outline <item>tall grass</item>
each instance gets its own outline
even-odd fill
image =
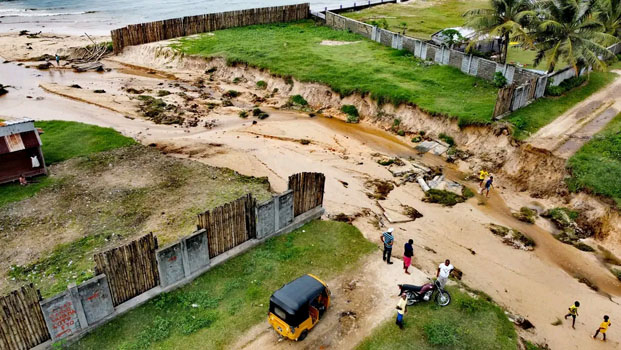
[[[411,103],[430,113],[445,115],[458,118],[461,125],[490,123],[497,92],[490,82],[464,74],[454,67],[424,63],[406,51],[398,51],[366,39],[359,35],[318,25],[310,20],[291,23],[262,25],[227,29],[194,38],[184,38],[173,46],[185,53],[212,57],[217,56],[225,57],[230,64],[245,63],[264,69],[268,69],[271,73],[285,77],[292,77],[305,82],[317,82],[325,84],[343,96],[356,93],[367,94],[381,103]],[[349,42],[345,45],[320,45],[325,40]]]

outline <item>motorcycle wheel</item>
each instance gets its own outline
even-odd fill
[[[442,307],[449,305],[451,301],[451,297],[449,293],[446,291],[439,291],[436,293],[435,300],[436,304]]]
[[[409,292],[408,291],[406,295],[407,305],[409,306],[411,306],[416,303],[415,302],[414,295],[413,295]]]

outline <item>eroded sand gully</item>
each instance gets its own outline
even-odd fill
[[[122,61],[135,66],[146,65],[146,70],[129,66],[102,75],[52,71],[43,73],[9,64],[0,65],[0,77],[10,76],[17,89],[0,100],[0,110],[9,115],[28,116],[38,119],[66,119],[111,127],[146,144],[154,143],[162,150],[176,156],[187,157],[212,165],[229,167],[243,174],[268,177],[275,191],[285,190],[287,175],[302,171],[322,171],[327,177],[325,206],[330,214],[344,213],[353,214],[367,208],[378,214],[382,211],[366,194],[365,182],[370,179],[395,180],[385,168],[376,163],[378,155],[421,158],[408,141],[368,124],[352,125],[335,118],[309,117],[307,113],[276,108],[285,102],[288,95],[300,93],[314,106],[326,107],[326,114],[339,115],[336,110],[340,104],[354,102],[365,115],[373,115],[374,104],[359,97],[349,97],[342,101],[320,85],[295,83],[292,87],[264,72],[243,68],[226,67],[223,63],[195,59],[183,60],[163,54],[153,55],[155,48],[145,45],[115,59],[117,65]],[[522,223],[512,218],[509,212],[533,201],[524,193],[518,193],[501,175],[497,189],[489,199],[477,197],[450,209],[422,202],[423,193],[416,184],[408,183],[397,187],[389,194],[388,201],[417,208],[424,216],[416,221],[396,225],[396,243],[399,247],[409,238],[415,239],[417,268],[431,277],[438,262],[448,257],[463,271],[465,283],[489,294],[504,307],[531,320],[536,326],[535,331],[522,334],[527,338],[548,343],[554,349],[604,349],[619,346],[612,334],[608,345],[592,341],[588,336],[603,314],[609,314],[614,319],[621,319],[620,305],[621,285],[593,256],[558,242],[543,228]],[[356,280],[362,281],[355,304],[337,303],[330,320],[303,344],[280,343],[263,325],[251,330],[240,346],[313,348],[328,345],[332,348],[350,349],[380,321],[391,315],[396,282],[420,283],[425,280],[422,272],[405,278],[398,263],[389,267],[382,264],[378,254],[374,254],[349,276],[343,276],[331,282],[332,286]],[[185,85],[204,75],[205,67],[211,64],[218,67],[213,80],[204,88],[216,94],[231,88],[243,92],[234,106],[216,108],[202,119],[217,120],[215,128],[156,125],[139,117],[134,104],[121,89],[129,86],[158,88],[162,82],[167,90],[176,91],[170,77]],[[516,250],[501,243],[485,226],[491,222],[517,228],[535,240],[538,245],[534,252]],[[253,125],[251,120],[237,117],[239,110],[249,108],[252,94],[265,94],[255,88],[254,83],[260,79],[268,82],[268,90],[279,88],[280,94],[265,101],[261,108],[270,113],[270,117]],[[575,300],[581,300],[583,307],[576,332],[565,324],[557,327],[550,325]],[[450,122],[420,114],[403,121],[413,129],[425,125],[433,132],[454,128]],[[361,315],[339,341],[331,325],[340,324],[338,314],[353,308]],[[491,139],[481,129],[455,134],[458,144],[474,148]],[[354,222],[371,241],[378,242],[380,233],[369,223],[370,217],[363,216]],[[461,179],[465,175],[440,159],[424,155],[422,162],[433,165],[442,165],[450,178]],[[493,153],[513,147],[507,137],[500,135],[493,144]],[[585,276],[600,288],[600,294],[577,281],[575,276]],[[247,82],[232,85],[231,79],[242,75]],[[106,96],[94,95],[92,89],[106,88]],[[67,85],[79,83],[84,89],[68,89]],[[551,205],[560,203],[552,199],[541,201]],[[459,170],[469,170],[468,164],[460,164]],[[310,145],[301,145],[300,139],[310,140]],[[44,92],[38,85],[45,86],[51,93]],[[399,107],[390,112],[399,113]],[[436,254],[423,248],[432,248]]]

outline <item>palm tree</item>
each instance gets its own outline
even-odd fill
[[[472,28],[476,31],[474,37],[469,46],[470,47],[478,40],[486,35],[502,38],[502,42],[503,48],[501,54],[501,62],[506,63],[508,50],[509,41],[514,40],[527,45],[525,46],[532,46],[532,42],[529,37],[526,28],[526,23],[536,17],[536,13],[533,10],[531,0],[490,0],[490,8],[470,10],[463,15],[467,18],[466,26]]]
[[[541,19],[535,28],[535,35],[537,54],[534,62],[536,66],[545,59],[548,68],[548,72],[552,72],[560,59],[572,65],[577,75],[581,68],[590,66],[597,70],[603,70],[607,67],[604,61],[615,57],[605,46],[618,41],[612,35],[604,33],[604,27],[593,15],[595,8],[596,0],[545,0],[540,3],[541,7]]]
[[[605,33],[616,36],[617,38],[621,38],[621,0],[599,0],[596,4],[596,17],[602,24],[605,28]]]

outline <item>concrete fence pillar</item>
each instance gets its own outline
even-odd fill
[[[88,323],[86,317],[83,306],[80,300],[78,289],[76,283],[71,283],[68,287],[68,291],[75,306],[75,310],[79,321],[83,328],[87,327]]]

